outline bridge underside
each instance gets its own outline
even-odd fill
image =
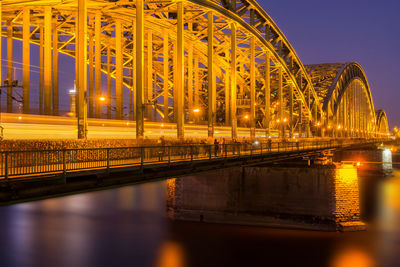
[[[278,137],[282,138],[327,136],[334,137],[371,137],[388,134],[387,122],[376,117],[368,83],[362,68],[356,63],[330,64],[303,66],[289,42],[269,16],[253,0],[223,1],[194,0],[188,1],[108,1],[104,0],[46,1],[2,0],[0,13],[2,26],[1,33],[7,44],[7,54],[3,56],[7,71],[4,88],[7,113],[18,113],[77,117],[78,138],[86,138],[88,134],[88,118],[124,121],[135,126],[137,138],[145,136],[145,121],[158,123],[155,129],[157,135],[163,135],[160,129],[165,125],[174,124],[177,138],[183,138],[188,125],[206,130],[201,136],[217,137],[220,128],[229,132],[232,138],[242,137],[245,130],[247,137]],[[74,58],[75,74],[63,63],[68,57]],[[15,77],[22,77],[22,86],[14,83]],[[22,56],[22,63],[17,60],[18,55]]]

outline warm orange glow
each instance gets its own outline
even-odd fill
[[[181,267],[185,266],[184,260],[184,256],[182,247],[177,243],[169,241],[162,245],[160,252],[159,257],[155,266],[160,267]]]
[[[103,97],[99,97],[99,100],[103,102],[107,99],[106,98],[102,96]]]
[[[375,264],[368,254],[358,249],[347,249],[340,253],[338,254],[334,260],[331,266],[334,267],[369,267],[376,266]]]
[[[201,111],[199,110],[201,109],[197,108],[192,111],[195,113],[199,113]]]
[[[356,165],[358,167],[362,166],[361,165],[361,162],[357,162]]]
[[[18,119],[21,120],[22,118],[23,117],[19,116]]]
[[[244,119],[247,119],[245,120],[249,119],[249,115],[246,114],[244,117]]]
[[[283,122],[287,122],[287,118],[285,118],[284,117]]]
[[[338,125],[337,129],[338,127],[339,131],[341,129],[341,125]]]

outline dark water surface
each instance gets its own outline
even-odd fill
[[[377,185],[372,213],[369,230],[365,232],[341,233],[333,233],[275,229],[269,228],[168,221],[165,216],[166,182],[159,182],[139,185],[9,206],[0,207],[0,266],[50,266],[54,267],[71,266],[83,267],[98,266],[221,266],[358,266],[400,266],[400,170],[394,170],[394,177],[385,179]]]

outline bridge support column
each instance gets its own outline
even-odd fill
[[[78,29],[77,34],[77,54],[76,58],[77,62],[77,94],[78,98],[77,99],[78,138],[81,139],[85,139],[87,136],[87,100],[86,96],[87,86],[87,68],[86,64],[87,52],[87,9],[86,0],[78,0],[78,16],[77,25]]]
[[[135,43],[136,29],[134,21],[132,24],[132,42],[133,40],[132,49],[132,64],[131,68],[132,74],[132,79],[131,96],[130,100],[132,101],[131,106],[130,118],[133,122],[136,118],[136,41]]]
[[[29,113],[30,95],[30,9],[24,6],[23,13],[23,68],[23,83],[22,81],[23,89],[23,113],[27,114]]]
[[[303,117],[302,106],[302,102],[300,101],[298,101],[299,114],[298,115],[298,137],[301,138],[302,138],[303,134]]]
[[[57,25],[58,19],[57,21],[57,16],[54,17],[52,29],[53,27],[52,43],[53,51],[52,58],[53,56],[52,71],[52,104],[53,110],[52,114],[55,116],[59,116],[59,74],[58,43],[58,34]]]
[[[122,42],[122,27],[121,20],[117,19],[115,25],[115,39],[116,41],[115,45],[116,49],[115,55],[116,73],[115,83],[116,93],[116,119],[118,120],[122,120],[123,110],[123,65]]]
[[[193,120],[193,70],[193,44],[192,42],[188,42],[188,46],[187,65],[187,71],[188,75],[187,80],[187,93],[188,101],[187,103],[189,120]],[[188,27],[190,32],[192,29],[192,23],[191,24],[190,22]]]
[[[289,88],[289,132],[290,130],[289,134],[290,138],[293,138],[294,130],[293,122],[294,124],[293,115],[293,87],[290,83]]]
[[[135,37],[136,49],[136,139],[143,138],[144,130],[143,105],[143,101],[144,81],[143,77],[144,63],[144,5],[143,0],[136,0],[136,33]]]
[[[49,5],[44,8],[44,47],[44,111],[45,115],[51,115],[51,103],[52,91],[51,93],[52,87],[52,48],[51,46],[52,42],[52,28],[51,30],[52,22],[52,9]]]
[[[146,100],[145,108],[146,112],[145,116],[151,121],[153,120],[152,108],[153,102],[152,104],[153,94],[153,34],[152,30],[147,30],[147,57],[146,64],[147,70],[145,74],[147,78],[145,89],[145,102]]]
[[[42,115],[44,110],[43,103],[44,105],[43,92],[43,69],[44,71],[43,64],[44,66],[43,57],[44,35],[44,32],[43,25],[40,25],[39,34],[40,38],[39,43],[39,114]]]
[[[208,53],[207,57],[208,61],[208,137],[214,137],[214,131],[216,115],[216,81],[214,69],[214,49],[213,45],[214,29],[214,16],[212,11],[208,11]]]
[[[279,112],[279,122],[280,138],[285,138],[285,127],[283,119],[284,112],[283,93],[283,85],[282,68],[283,67],[279,66],[278,73],[278,86]]]
[[[266,138],[270,138],[270,122],[271,118],[270,109],[270,63],[270,55],[268,51],[267,51],[265,55],[266,56],[265,63],[265,82],[264,87],[265,93],[264,91],[265,99],[265,125],[264,125],[266,132]]]
[[[12,26],[13,22],[8,20],[7,25],[7,77],[9,84],[7,88],[7,113],[12,113],[13,111],[13,101],[12,96],[13,92],[13,88],[11,85],[13,78],[13,28]]]
[[[177,136],[180,140],[184,138],[184,121],[185,117],[184,98],[184,81],[185,77],[184,68],[184,15],[183,1],[177,3],[177,63],[177,114]]]
[[[101,93],[101,14],[102,13],[98,12],[95,15],[95,34],[94,38],[95,46],[95,82],[94,80],[95,85],[94,96],[95,94],[94,105],[95,110],[94,114],[95,118],[100,118],[101,108],[100,103],[98,98],[100,97]],[[110,100],[108,99],[106,99],[105,103],[109,104]]]
[[[92,32],[89,32],[88,35],[89,42],[88,43],[88,115],[90,118],[94,117],[94,103],[95,99],[94,92],[94,83],[93,78],[94,80],[93,74],[94,76],[93,51],[94,44],[93,40],[93,36]],[[89,19],[89,24],[93,23],[91,18],[89,18]]]
[[[200,86],[199,75],[199,68],[198,70],[199,62],[199,58],[197,54],[195,54],[194,57],[194,106],[202,112],[200,109],[199,98],[199,90]],[[198,115],[196,115],[195,121],[198,122],[199,118],[198,119]]]
[[[163,100],[163,104],[164,122],[169,122],[169,84],[168,86],[169,78],[169,47],[168,34],[166,31],[163,36]]]
[[[231,135],[232,139],[236,139],[237,137],[237,94],[236,90],[237,84],[236,85],[237,77],[237,53],[236,49],[237,45],[236,32],[236,25],[233,23],[231,23],[231,55],[230,78],[230,108],[231,130]]]
[[[306,138],[309,138],[310,136],[310,124],[312,120],[312,116],[310,102],[310,87],[307,87],[307,97],[306,102],[307,100],[307,106],[309,110],[309,112],[306,122]]]
[[[107,118],[110,119],[111,119],[111,106],[112,102],[111,95],[111,66],[112,62],[110,44],[108,44],[107,51]]]
[[[250,119],[250,138],[253,139],[255,138],[255,86],[255,41],[254,37],[250,37]]]

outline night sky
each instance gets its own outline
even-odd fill
[[[399,18],[400,6],[400,0],[374,0],[370,1],[352,0],[337,0],[333,1],[315,0],[259,0],[258,2],[277,24],[294,48],[304,64],[326,63],[355,61],[361,64],[365,71],[371,88],[375,107],[377,109],[383,108],[387,113],[391,129],[395,125],[400,125],[400,91],[398,79],[400,75],[400,22]]]

